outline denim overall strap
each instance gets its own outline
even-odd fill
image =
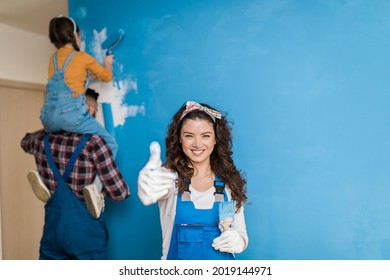
[[[67,58],[61,70],[58,69],[58,65],[57,54],[58,56],[57,51],[53,56],[53,60],[55,72],[64,72],[66,69],[70,61],[74,54],[75,56],[76,52],[77,51],[73,51]]]
[[[53,55],[53,59],[54,69],[55,72],[59,72],[58,65],[57,57],[57,53],[56,51]]]
[[[85,89],[85,93],[90,84],[90,73],[88,70],[87,75],[87,76],[84,88]]]
[[[76,51],[73,51],[67,58],[64,64],[62,70],[61,68],[61,72],[64,72],[66,69],[71,59],[76,53]],[[85,84],[84,88],[84,92],[86,91],[90,84],[90,80],[91,80],[90,76],[90,72],[88,71],[87,70],[87,75]],[[58,59],[54,59],[56,60],[54,65],[57,72],[58,70],[58,66],[55,65],[58,65],[57,60]]]
[[[57,72],[64,72],[66,69],[71,59],[76,53],[76,51],[73,51],[67,58],[61,70],[58,69],[57,54],[56,52],[53,56],[53,60],[56,73]],[[90,84],[90,73],[88,70],[86,80],[84,88],[85,90],[83,91],[86,91]]]

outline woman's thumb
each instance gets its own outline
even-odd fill
[[[158,142],[153,141],[150,145],[150,157],[148,162],[145,166],[145,168],[150,169],[156,169],[160,167],[161,167],[162,163],[161,158],[161,148]]]

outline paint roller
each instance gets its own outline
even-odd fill
[[[105,40],[102,44],[102,49],[107,49],[107,51],[106,55],[111,55],[112,53],[113,48],[117,46],[118,44],[122,39],[125,33],[123,29],[119,29],[113,34]]]
[[[125,33],[123,29],[119,29],[113,34],[104,41],[101,46],[103,50],[104,49],[107,49],[106,56],[113,54],[112,50],[117,46],[122,39]],[[113,78],[113,83],[114,87],[116,83],[118,90],[119,88],[119,83],[116,78]],[[114,71],[114,65],[113,67],[113,73]],[[115,74],[114,77],[116,76]]]

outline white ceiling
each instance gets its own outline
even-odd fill
[[[48,36],[48,27],[50,19],[60,14],[64,15],[68,15],[68,0],[0,0],[0,23],[8,25],[31,32],[45,36]]]

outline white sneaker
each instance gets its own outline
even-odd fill
[[[83,190],[84,197],[86,201],[87,208],[89,212],[92,216],[93,218],[98,219],[103,211],[105,206],[104,195],[100,192],[97,190],[97,186],[95,184],[91,184],[91,185],[86,186]]]
[[[34,170],[32,170],[28,172],[27,177],[28,180],[36,197],[40,200],[45,203],[48,201],[51,196],[49,189],[48,189],[42,181],[40,177],[38,172]]]

